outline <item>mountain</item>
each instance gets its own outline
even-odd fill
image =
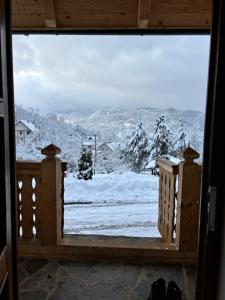
[[[16,104],[15,109],[15,121],[25,120],[33,125],[36,129],[29,137],[25,143],[18,143],[16,149],[17,159],[33,160],[32,159],[38,160],[43,159],[43,154],[42,156],[40,152],[40,148],[43,148],[52,143],[61,148],[61,158],[70,162],[71,165],[75,165],[79,157],[82,140],[86,139],[89,132],[85,130],[80,126],[75,126],[69,123],[66,123],[62,118],[58,118],[56,114],[41,115],[40,113],[31,108],[25,108]]]
[[[33,124],[36,129],[25,144],[21,143],[17,145],[17,159],[44,159],[39,150],[51,143],[61,148],[61,158],[69,162],[71,169],[75,170],[80,154],[82,144],[95,134],[97,135],[97,148],[101,143],[110,142],[119,144],[123,148],[132,132],[136,127],[138,122],[141,120],[146,131],[151,145],[156,120],[159,116],[164,115],[166,124],[172,133],[172,138],[174,142],[177,138],[179,127],[179,119],[183,119],[184,129],[187,136],[187,142],[196,150],[201,154],[203,142],[204,115],[202,112],[191,110],[178,110],[173,108],[161,109],[146,107],[135,109],[129,109],[117,107],[106,107],[101,109],[91,110],[89,112],[74,111],[58,112],[45,115],[39,113],[31,108],[27,109],[20,106],[16,105],[15,109],[16,115],[16,121],[25,120]],[[117,168],[121,165],[121,161],[119,157],[115,157],[111,164]]]
[[[183,119],[184,126],[188,139],[194,148],[201,153],[204,127],[204,113],[193,110],[180,110],[172,108],[164,109],[160,109],[148,107],[144,107],[135,109],[130,109],[115,107],[106,107],[84,116],[75,111],[65,112],[57,112],[58,117],[62,117],[66,122],[74,125],[81,124],[83,128],[96,133],[101,140],[107,139],[116,142],[122,142],[134,129],[140,119],[141,119],[147,132],[151,135],[153,134],[154,130],[155,121],[159,116],[164,115],[166,123],[172,133],[176,133],[179,118]]]

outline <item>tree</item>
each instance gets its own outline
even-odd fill
[[[171,153],[172,147],[171,138],[171,134],[170,130],[166,127],[164,116],[160,116],[156,121],[153,139],[150,156],[152,163],[151,170],[153,175],[159,175],[159,169],[157,161],[158,157],[162,156],[163,157],[167,158]]]
[[[84,146],[81,151],[81,155],[79,160],[78,161],[78,173],[77,177],[78,179],[82,179],[87,180],[92,179],[93,175],[93,165],[92,154],[91,150],[87,149]]]
[[[176,139],[175,138],[174,149],[174,156],[180,157],[181,155],[181,151],[185,149],[187,146],[187,140],[186,142],[187,137],[186,132],[185,134],[183,121],[180,117],[179,122],[179,124],[178,135]]]
[[[150,152],[149,149],[149,143],[146,131],[145,130],[141,121],[140,121],[135,129],[126,145],[122,151],[122,157],[126,163],[132,164],[131,165],[132,171],[137,172],[135,173],[140,173],[146,165],[147,165]]]

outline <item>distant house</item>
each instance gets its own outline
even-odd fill
[[[108,159],[115,151],[119,149],[120,145],[119,143],[105,142],[101,144],[100,144],[97,149],[97,152],[101,155],[103,159]]]
[[[86,141],[83,142],[82,145],[83,148],[89,150],[94,150],[95,148],[95,137],[91,136],[89,136]]]
[[[87,141],[85,142],[83,142],[82,145],[83,148],[89,150],[94,150],[94,146],[95,147],[94,143]]]
[[[30,134],[32,134],[35,130],[35,128],[33,124],[24,120],[19,120],[15,125],[15,129],[16,143],[26,143],[26,141],[30,138]]]

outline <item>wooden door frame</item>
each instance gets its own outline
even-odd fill
[[[8,85],[8,105],[9,127],[9,136],[10,154],[9,152],[10,158],[10,174],[11,180],[10,184],[11,190],[11,201],[12,235],[12,264],[14,288],[14,299],[16,300],[18,296],[18,276],[17,265],[18,261],[17,256],[17,203],[16,198],[17,200],[16,191],[16,153],[15,148],[16,150],[15,137],[15,113],[14,92],[13,69],[12,31],[12,11],[11,0],[6,0],[7,12],[6,11],[7,17],[7,28],[8,26],[7,35],[7,40],[6,38],[7,44],[6,46],[7,50],[7,65],[8,75],[7,79]]]
[[[199,249],[198,271],[197,278],[196,299],[201,300],[214,300],[218,299],[219,288],[218,284],[220,277],[219,272],[222,259],[223,235],[222,230],[225,225],[224,215],[225,203],[225,160],[223,157],[223,153],[225,145],[225,141],[223,137],[224,119],[223,99],[225,96],[225,0],[215,0],[213,7],[213,17],[211,37],[211,44],[208,83],[206,117],[204,147],[203,174],[202,186],[201,207],[200,226]],[[209,190],[209,186],[216,187],[216,202],[214,230],[210,230],[209,219],[209,201],[210,197]]]
[[[202,300],[215,299],[215,295],[217,288],[218,270],[221,259],[221,238],[219,230],[223,225],[223,220],[224,216],[223,212],[225,200],[225,193],[223,185],[224,179],[224,174],[220,171],[225,169],[225,160],[220,160],[224,144],[216,129],[223,127],[223,117],[221,109],[221,101],[220,94],[225,95],[225,54],[225,43],[223,36],[225,37],[225,21],[222,17],[222,11],[225,16],[225,0],[215,0],[214,2],[211,44],[209,72],[205,130],[204,151],[203,174],[201,210],[200,227],[199,251],[198,274],[196,299]],[[208,185],[217,186],[218,191],[217,195],[216,226],[214,232],[208,232]],[[14,102],[9,103],[10,121],[10,141],[11,149],[15,149],[14,140]],[[13,150],[10,154],[10,167],[12,176],[15,171],[15,155]],[[13,99],[13,82],[9,73],[8,83],[10,99]],[[10,51],[9,60],[7,64],[11,74],[13,70],[11,62],[12,54]],[[16,229],[15,207],[12,207],[13,219],[14,221],[13,228]],[[15,199],[15,181],[11,188],[12,195],[12,199]],[[93,34],[107,34],[107,31],[98,32],[91,32]],[[123,32],[119,31],[113,33],[127,34],[127,30]],[[90,34],[91,31],[85,32],[81,31],[80,34]],[[16,245],[13,245],[12,249],[16,254]],[[155,30],[154,34],[163,34],[163,31],[157,32]],[[9,43],[7,47],[11,49],[10,38],[8,38]],[[182,34],[182,30],[177,30],[177,34]],[[139,31],[133,31],[132,34],[139,34]],[[176,32],[165,31],[168,34]],[[37,35],[44,32],[35,32]],[[16,230],[14,230],[14,238],[16,235]],[[71,34],[78,33],[73,31]],[[108,34],[112,34],[111,30]],[[15,260],[14,266],[17,264]],[[190,34],[195,33],[191,31]],[[211,259],[213,256],[214,260]]]
[[[15,202],[16,197],[15,166],[15,147],[14,116],[14,102],[13,79],[12,52],[12,42],[11,19],[11,0],[0,0],[2,9],[2,41],[1,45],[2,49],[2,63],[1,65],[2,69],[4,94],[3,96],[4,102],[3,102],[5,114],[3,112],[3,116],[5,128],[5,160],[0,163],[6,165],[5,174],[5,181],[6,183],[4,189],[6,188],[6,211],[6,231],[7,229],[6,238],[6,255],[7,259],[6,261],[8,273],[8,281],[6,289],[8,291],[7,296],[3,295],[3,300],[5,298],[14,300],[18,299],[17,272],[17,243],[16,200]]]

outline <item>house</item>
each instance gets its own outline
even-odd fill
[[[30,137],[30,136],[35,130],[35,128],[33,124],[25,120],[19,120],[15,125],[15,131],[16,143],[26,143],[26,142]]]
[[[102,156],[103,159],[108,159],[115,151],[119,149],[120,145],[119,143],[105,142],[101,144],[97,147],[97,153]]]

